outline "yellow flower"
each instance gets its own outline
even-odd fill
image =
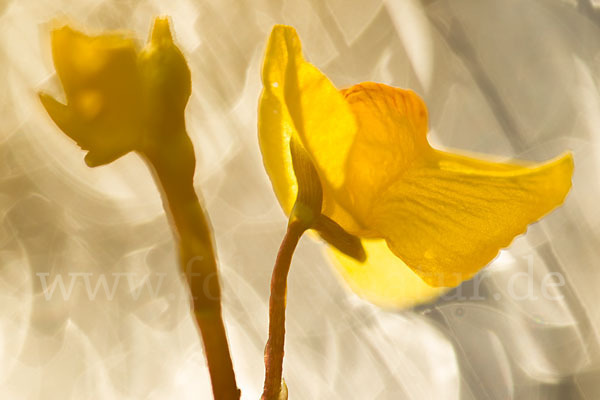
[[[191,91],[191,82],[189,70],[183,56],[173,43],[167,18],[156,18],[149,43],[139,52],[133,39],[117,33],[90,36],[65,26],[52,31],[51,42],[54,65],[65,92],[67,104],[63,104],[46,94],[39,94],[42,103],[51,117],[60,128],[83,149],[89,151],[84,160],[91,167],[109,163],[130,151],[137,150],[155,140],[149,133],[163,132],[166,128],[179,129],[183,118],[183,112]]]
[[[482,160],[433,149],[427,140],[427,110],[423,101],[412,91],[369,82],[340,91],[315,67],[304,60],[299,39],[294,29],[286,26],[275,26],[270,36],[263,65],[262,77],[264,86],[259,105],[259,138],[264,164],[278,199],[286,215],[291,212],[298,190],[290,149],[290,140],[298,141],[306,152],[318,174],[323,194],[322,214],[336,222],[349,233],[360,238],[367,256],[364,262],[346,256],[336,249],[331,249],[338,271],[358,294],[376,304],[387,307],[404,307],[428,300],[440,294],[444,287],[455,286],[470,278],[486,265],[518,235],[525,232],[528,224],[535,222],[562,203],[571,186],[573,162],[570,152],[543,164],[518,161],[503,163]]]

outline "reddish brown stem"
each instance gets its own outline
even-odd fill
[[[278,400],[280,391],[281,391],[285,333],[285,316],[286,302],[287,280],[293,254],[301,236],[305,230],[305,226],[297,220],[290,222],[279,250],[273,271],[271,283],[271,290],[269,308],[269,335],[265,350],[265,380],[262,400]]]

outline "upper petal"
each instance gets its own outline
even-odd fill
[[[347,160],[343,196],[348,198],[351,203],[349,210],[366,228],[373,203],[387,186],[413,164],[419,162],[425,153],[432,151],[426,139],[427,131],[427,112],[424,102],[413,91],[396,88],[381,84],[366,82],[342,91],[358,123],[358,132],[352,145]],[[374,235],[367,228],[362,235]]]
[[[301,49],[301,45],[295,30],[287,26],[275,26],[270,36],[266,51],[262,73],[263,87],[259,108],[259,138],[264,164],[278,198],[285,212],[289,213],[295,200],[297,185],[293,172],[288,144],[292,135],[297,135],[313,161],[323,183],[325,196],[333,190],[338,190],[344,182],[346,159],[355,134],[356,128],[354,117],[343,97],[331,82],[316,68],[304,60]]]
[[[423,161],[405,170],[399,178],[384,190],[373,207],[370,220],[373,227],[385,237],[391,250],[428,283],[435,286],[454,286],[471,277],[487,264],[497,255],[499,250],[509,245],[514,237],[525,232],[528,224],[535,222],[562,203],[570,189],[573,169],[573,160],[570,152],[544,164],[529,166],[513,163],[495,163],[433,150]]]

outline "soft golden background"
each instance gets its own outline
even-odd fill
[[[322,245],[307,237],[301,242],[290,276],[285,374],[292,399],[600,399],[600,265],[600,176],[600,12],[591,0],[369,0],[222,0],[146,0],[0,0],[0,389],[1,399],[209,399],[210,386],[201,348],[178,272],[173,243],[155,186],[142,162],[132,154],[106,167],[88,169],[83,162],[83,153],[48,119],[35,94],[41,89],[60,94],[50,55],[49,32],[54,18],[94,32],[126,28],[145,41],[153,15],[170,14],[177,39],[192,69],[193,91],[187,114],[188,130],[194,141],[198,159],[196,182],[212,219],[221,262],[225,316],[243,399],[258,399],[262,384],[269,276],[286,223],[262,167],[256,136],[256,108],[261,85],[259,74],[265,41],[274,23],[294,24],[301,36],[307,57],[341,87],[368,80],[412,88],[424,97],[430,110],[431,140],[437,146],[543,161],[569,147],[575,154],[574,186],[565,206],[531,228],[485,270],[479,289],[469,282],[436,303],[406,312],[384,312],[364,303],[344,287],[322,253]],[[561,300],[549,300],[540,295],[541,281],[549,272],[560,272],[567,282],[556,294]],[[39,274],[52,282],[58,276],[75,285],[65,301],[58,291],[46,301]],[[528,273],[533,296],[521,300],[509,294],[510,280],[520,272]],[[133,287],[147,275],[158,292],[154,297],[144,286],[138,299],[123,273],[133,277]],[[103,276],[115,293],[108,297],[101,286],[95,298],[89,292]],[[522,278],[520,293],[531,289]]]

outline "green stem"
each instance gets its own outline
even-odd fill
[[[271,283],[271,291],[269,307],[269,335],[265,350],[265,379],[262,400],[278,400],[282,384],[282,375],[284,351],[287,278],[291,264],[292,257],[299,240],[306,229],[305,225],[298,220],[293,220],[288,225],[287,230],[279,250],[273,271]]]
[[[237,387],[221,311],[221,293],[218,276],[218,272],[210,224],[194,189],[193,178],[195,163],[192,144],[184,131],[182,135],[173,135],[172,140],[165,146],[145,148],[140,154],[152,171],[156,183],[161,193],[163,204],[173,231],[179,250],[179,260],[188,282],[193,301],[194,313],[203,341],[205,354],[210,374],[214,400],[239,400],[240,392]]]

